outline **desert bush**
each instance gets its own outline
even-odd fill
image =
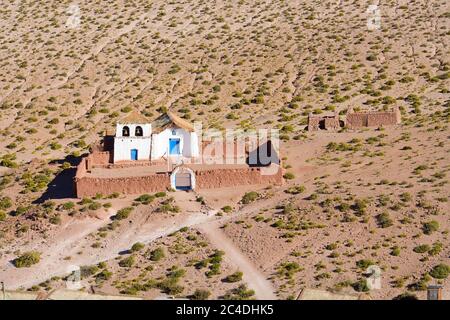
[[[433,278],[438,279],[446,279],[450,273],[450,266],[445,264],[437,264],[430,272],[430,274]]]
[[[228,213],[232,212],[233,208],[232,207],[227,205],[227,206],[222,207],[222,208],[221,210],[226,213]]]
[[[385,211],[377,216],[377,220],[378,224],[381,228],[385,228],[389,227],[393,225],[393,222],[391,218],[390,217],[389,213]]]
[[[141,203],[146,205],[152,202],[155,198],[155,196],[154,195],[144,194],[135,199],[137,200],[135,201],[141,202]]]
[[[352,284],[353,289],[358,292],[368,292],[370,290],[367,284],[367,283],[366,279],[360,279]]]
[[[136,252],[141,250],[146,246],[142,243],[138,242],[134,244],[133,244],[131,248],[131,252]]]
[[[150,252],[149,260],[150,259],[152,261],[159,261],[165,257],[164,249],[162,248],[158,248]]]
[[[237,271],[232,274],[227,276],[224,280],[226,282],[232,283],[241,281],[243,276],[243,273],[239,271]]]
[[[246,300],[251,298],[255,294],[254,290],[249,290],[245,284],[243,284],[238,287],[229,291],[223,298],[226,300]]]
[[[411,293],[407,292],[405,293],[403,293],[393,298],[393,300],[418,300],[417,296]]]
[[[413,251],[416,253],[424,253],[428,252],[431,248],[429,245],[425,244],[421,245],[419,245],[414,248]]]
[[[424,234],[429,235],[438,230],[439,228],[439,224],[437,221],[433,220],[428,222],[423,223],[423,225],[422,229],[424,233]]]
[[[196,289],[195,292],[189,297],[193,300],[207,300],[211,294],[211,292],[207,290],[201,289]]]
[[[259,194],[257,192],[253,191],[251,192],[245,193],[245,194],[242,198],[241,202],[244,204],[248,204],[256,200],[259,196]]]
[[[295,178],[295,175],[293,173],[289,172],[288,172],[283,175],[284,179],[289,180],[291,180]]]
[[[361,259],[356,262],[356,266],[361,269],[366,269],[370,266],[375,264],[372,260],[368,259]]]
[[[12,202],[10,198],[8,197],[2,197],[0,200],[0,209],[6,210],[7,209],[11,207],[12,206]]]
[[[30,267],[35,264],[39,263],[40,259],[40,253],[35,251],[31,251],[23,254],[15,259],[14,259],[13,263],[16,268],[22,268],[26,267],[26,268]]]
[[[106,270],[103,270],[95,276],[96,280],[99,281],[103,281],[108,280],[112,277],[113,273],[105,269]]]
[[[114,219],[121,220],[128,218],[130,213],[135,209],[132,207],[127,207],[125,208],[120,209],[114,217]]]
[[[89,277],[93,275],[99,271],[99,270],[98,266],[94,265],[89,265],[85,266],[81,266],[80,269],[80,275],[82,279],[84,279]]]
[[[4,221],[6,218],[6,213],[4,211],[0,210],[0,221]]]
[[[119,261],[119,266],[122,267],[132,267],[134,265],[135,261],[135,257],[132,255]]]

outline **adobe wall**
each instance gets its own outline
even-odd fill
[[[246,185],[257,185],[261,184],[274,185],[281,185],[283,182],[282,169],[278,165],[278,172],[274,175],[261,175],[261,168],[232,169],[223,169],[211,170],[196,172],[196,185],[197,189],[208,189]]]
[[[140,194],[164,191],[170,188],[170,173],[162,173],[141,177],[115,178],[95,178],[82,175],[84,170],[81,167],[75,179],[75,188],[77,198],[92,197],[99,193],[105,195],[109,195],[115,192],[122,194]],[[208,189],[246,185],[281,185],[283,182],[282,170],[280,166],[274,166],[275,170],[277,169],[276,174],[266,175],[261,175],[261,168],[227,169],[215,169],[195,172],[196,180],[196,189]]]
[[[99,193],[105,195],[109,195],[115,192],[122,194],[138,194],[150,193],[167,190],[170,186],[169,174],[165,173],[161,174],[156,174],[149,176],[121,178],[103,178],[83,177],[75,179],[75,189],[77,198],[92,197]]]
[[[366,127],[367,125],[368,114],[366,113],[348,113],[346,117],[346,126],[349,128],[355,128]]]
[[[401,113],[397,107],[391,111],[379,112],[354,112],[350,109],[346,117],[346,126],[351,129],[353,128],[368,127],[376,127],[381,126],[396,125],[401,123]]]
[[[368,121],[367,125],[370,126],[376,126],[391,125],[395,125],[399,123],[397,119],[396,114],[393,112],[380,112],[378,113],[372,113],[368,115]]]

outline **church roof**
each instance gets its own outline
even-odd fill
[[[127,115],[125,117],[118,121],[118,123],[123,124],[149,124],[150,122],[150,120],[148,119],[143,115],[139,112],[135,110],[133,110]]]
[[[158,133],[171,126],[171,125],[175,125],[175,126],[186,130],[187,131],[192,132],[194,131],[194,127],[192,124],[171,112],[169,110],[168,112],[162,115],[155,120],[152,124],[152,132],[157,133]]]

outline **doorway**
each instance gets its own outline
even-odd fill
[[[133,161],[137,161],[138,159],[138,150],[136,149],[132,149],[131,152],[131,160]]]

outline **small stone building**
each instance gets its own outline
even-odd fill
[[[349,108],[347,112],[345,125],[350,129],[355,129],[365,127],[377,127],[382,126],[397,125],[401,123],[401,115],[400,111],[398,107],[394,107],[392,111],[370,112],[354,112],[353,108]]]
[[[308,120],[308,131],[328,130],[333,131],[338,131],[341,126],[341,124],[338,113],[336,113],[333,115],[328,115],[322,116],[314,115],[311,113],[309,113]]]

